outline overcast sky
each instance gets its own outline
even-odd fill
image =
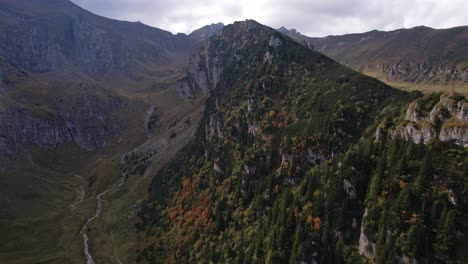
[[[102,16],[123,20],[137,21],[176,33],[180,32],[189,33],[193,30],[212,23],[221,22],[228,24],[239,20],[254,19],[263,24],[276,28],[283,26],[289,28],[295,28],[302,33],[311,36],[321,36],[370,31],[374,29],[387,30],[425,25],[436,28],[444,28],[464,25],[468,25],[468,0],[462,0],[71,0],[80,6]]]

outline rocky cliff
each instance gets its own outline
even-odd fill
[[[124,22],[100,17],[80,8],[67,0],[51,0],[25,1],[1,0],[0,4],[2,8],[1,16],[0,55],[10,62],[27,71],[43,73],[48,72],[69,72],[80,73],[99,79],[114,76],[125,76],[133,78],[137,78],[149,73],[155,68],[165,65],[176,65],[184,62],[191,52],[194,42],[189,36],[184,34],[174,35],[168,32],[139,23]]]
[[[36,110],[17,104],[8,105],[5,110],[0,113],[0,154],[14,156],[23,147],[27,147],[31,144],[35,144],[44,149],[48,149],[55,148],[57,145],[68,142],[74,142],[79,145],[82,149],[89,151],[94,151],[110,142],[114,136],[118,135],[122,130],[122,123],[113,115],[124,107],[125,103],[121,98],[113,96],[104,99],[88,93],[83,93],[57,99],[53,108],[41,111]]]
[[[412,102],[408,107],[403,121],[394,128],[389,131],[389,137],[394,138],[402,138],[406,140],[411,140],[417,143],[422,142],[427,143],[431,140],[437,138],[442,141],[451,141],[462,146],[468,147],[468,103],[465,97],[452,92],[440,95],[439,100],[433,100],[439,95],[429,95]],[[380,129],[377,133],[377,140],[382,132]]]
[[[409,61],[402,61],[391,65],[381,64],[377,65],[377,70],[385,74],[386,78],[391,81],[398,80],[405,80],[417,83],[428,81],[434,84],[444,85],[452,81],[464,83],[468,83],[468,68],[464,67],[458,67],[452,64],[443,64],[426,61],[421,62]],[[373,70],[371,66],[365,66],[362,70],[364,71]]]
[[[207,95],[216,88],[223,70],[223,65],[230,63],[241,63],[242,59],[241,50],[252,44],[257,44],[253,38],[240,34],[244,30],[263,30],[263,26],[252,20],[246,20],[246,21],[234,23],[235,27],[225,27],[212,33],[217,37],[204,41],[195,51],[194,54],[190,57],[188,65],[185,70],[185,78],[181,79],[177,87],[179,94],[188,97],[192,96],[197,90],[202,92]],[[275,55],[275,51],[281,44],[281,40],[277,37],[271,36],[268,44],[270,48],[265,50],[262,59],[264,63],[271,63]],[[239,35],[238,38],[231,38],[231,35]],[[231,42],[227,43],[227,34]],[[224,45],[222,49],[218,46]]]

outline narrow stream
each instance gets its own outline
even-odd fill
[[[88,236],[86,232],[91,222],[99,216],[102,210],[103,206],[104,199],[102,199],[104,195],[113,190],[118,188],[123,185],[124,181],[124,177],[122,176],[118,183],[113,185],[104,191],[100,193],[96,196],[96,201],[97,207],[95,213],[92,217],[88,218],[84,225],[80,231],[80,233],[83,237],[84,251],[87,261],[87,264],[93,264],[95,263],[89,249],[89,240]]]

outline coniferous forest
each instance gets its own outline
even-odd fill
[[[239,39],[265,35],[266,42],[246,47],[241,61],[229,61],[217,89],[211,96],[196,136],[189,145],[156,175],[150,188],[150,196],[140,213],[141,221],[136,225],[147,237],[138,258],[153,263],[165,262],[188,263],[204,262],[221,263],[364,263],[364,256],[378,263],[393,263],[415,259],[423,263],[452,262],[466,245],[460,234],[465,225],[468,184],[467,149],[453,143],[436,140],[415,142],[401,138],[381,137],[378,133],[388,133],[399,124],[404,123],[408,104],[416,99],[422,106],[420,111],[433,108],[441,94],[426,96],[416,93],[404,93],[384,86],[278,36],[282,45],[278,50],[268,45],[270,31],[259,29],[246,32],[232,26],[224,37]],[[215,49],[231,52],[236,45],[219,37],[213,40]],[[263,54],[266,49],[272,53],[279,52],[270,65],[262,63]],[[247,60],[249,71],[238,66]]]

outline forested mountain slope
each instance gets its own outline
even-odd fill
[[[210,95],[197,135],[174,159],[155,175],[149,190],[149,197],[141,210],[137,224],[142,236],[138,261],[153,263],[186,263],[201,262],[248,263],[364,263],[366,259],[380,263],[419,261],[426,262],[463,260],[463,251],[456,253],[457,248],[463,249],[466,228],[467,166],[467,149],[448,141],[432,140],[422,143],[412,143],[397,135],[390,136],[390,131],[406,120],[405,114],[410,102],[417,99],[430,109],[438,101],[421,97],[418,93],[405,93],[349,69],[254,21],[245,21],[226,26],[192,57],[189,73],[194,83],[209,83]],[[454,97],[455,102],[465,103],[463,97]]]
[[[300,43],[272,29],[250,20],[229,25],[211,24],[189,34],[174,34],[142,24],[103,18],[82,9],[68,0],[0,0],[0,238],[0,263],[81,263],[85,261],[99,263],[166,262],[263,263],[404,262],[462,262],[466,257],[466,236],[468,105],[465,97],[455,93],[424,94],[403,92],[342,65],[312,49],[305,36]],[[455,55],[463,50],[463,28],[456,34]],[[436,53],[449,61],[456,56]]]

